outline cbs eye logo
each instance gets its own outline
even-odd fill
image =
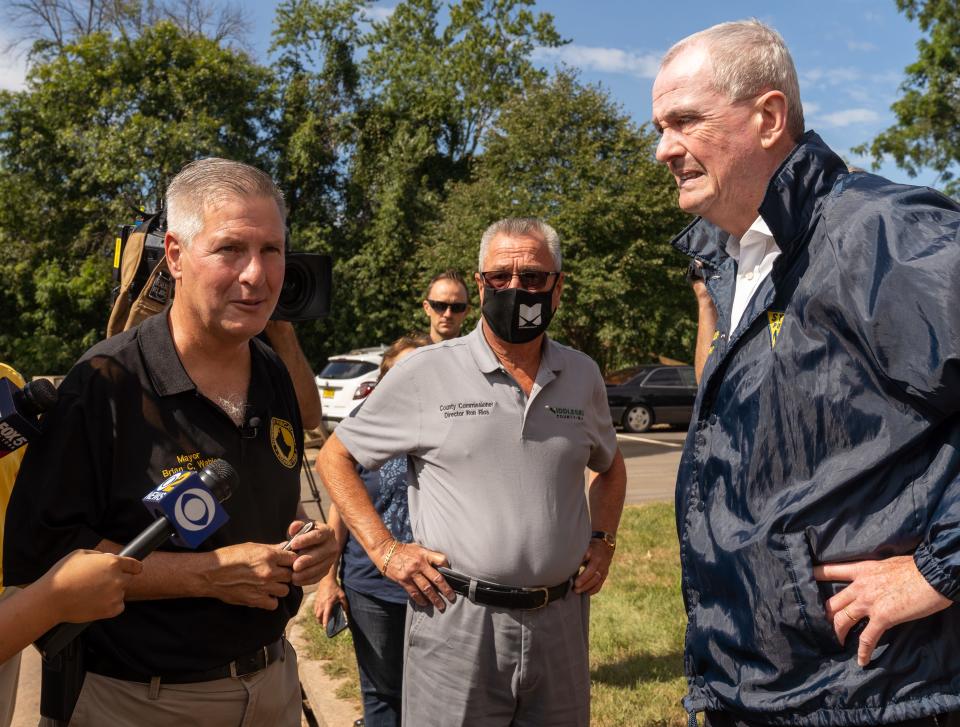
[[[174,508],[174,516],[176,520],[177,526],[187,531],[200,531],[212,524],[216,514],[216,504],[212,494],[203,489],[194,487],[186,490],[178,495]]]

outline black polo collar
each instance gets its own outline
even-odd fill
[[[168,396],[197,390],[196,386],[185,370],[174,345],[168,319],[170,311],[169,307],[164,313],[152,316],[140,324],[137,335],[145,369],[149,376],[154,389],[159,396]]]
[[[152,316],[140,324],[137,335],[145,369],[157,394],[161,396],[170,396],[190,392],[197,392],[196,386],[186,371],[175,348],[169,323],[169,307],[164,313]],[[276,387],[266,358],[276,356],[267,345],[252,338],[249,343],[251,354],[251,378],[247,404],[253,410],[259,412],[269,408],[276,396]]]

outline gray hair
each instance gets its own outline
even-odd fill
[[[184,246],[188,246],[203,227],[205,214],[228,200],[252,197],[269,197],[275,201],[285,224],[286,208],[283,195],[268,174],[245,163],[214,157],[189,162],[172,180],[166,193],[167,230],[174,234]]]
[[[509,237],[532,237],[539,238],[547,247],[554,261],[555,272],[561,271],[562,257],[559,236],[554,228],[539,218],[529,217],[505,218],[490,225],[482,235],[478,259],[478,271],[482,271],[485,258],[491,241],[500,234]]]
[[[701,43],[705,46],[712,62],[714,89],[734,101],[748,99],[770,90],[777,90],[783,93],[787,101],[787,131],[795,142],[803,135],[805,128],[797,74],[792,58],[780,33],[756,19],[720,23],[686,37],[671,47],[660,63],[661,70],[682,51]]]

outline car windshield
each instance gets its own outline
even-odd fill
[[[626,383],[630,381],[636,376],[641,373],[648,371],[649,367],[641,366],[636,368],[636,366],[615,371],[605,377],[605,383],[609,385],[618,385]]]
[[[329,361],[319,375],[319,378],[334,379],[351,379],[359,377],[378,369],[378,365],[370,362],[360,361],[338,360]]]

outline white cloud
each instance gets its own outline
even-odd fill
[[[541,61],[561,62],[585,70],[628,75],[643,78],[654,78],[659,68],[660,55],[653,53],[638,53],[615,48],[593,47],[574,45],[567,45],[556,48],[541,47],[534,50],[534,58]]]
[[[0,53],[0,89],[11,91],[18,91],[25,89],[26,67],[26,58],[24,53],[19,53],[16,51],[8,51],[4,53]]]
[[[833,112],[821,115],[817,118],[821,125],[831,127],[843,127],[855,124],[865,124],[874,123],[880,120],[880,115],[875,111],[871,109],[861,108],[853,108]]]
[[[365,8],[364,11],[365,16],[370,20],[379,22],[387,20],[394,12],[396,8],[395,6],[372,6],[374,7]]]
[[[825,85],[832,86],[855,82],[862,78],[862,74],[860,70],[852,67],[838,67],[834,68],[815,68],[803,71],[800,75],[800,81],[802,86],[814,86]]]
[[[805,117],[815,116],[820,110],[820,105],[815,102],[811,102],[803,101],[802,104],[803,112]]]
[[[858,41],[848,40],[847,45],[848,49],[853,51],[870,52],[874,51],[878,48],[875,44],[868,41]]]

